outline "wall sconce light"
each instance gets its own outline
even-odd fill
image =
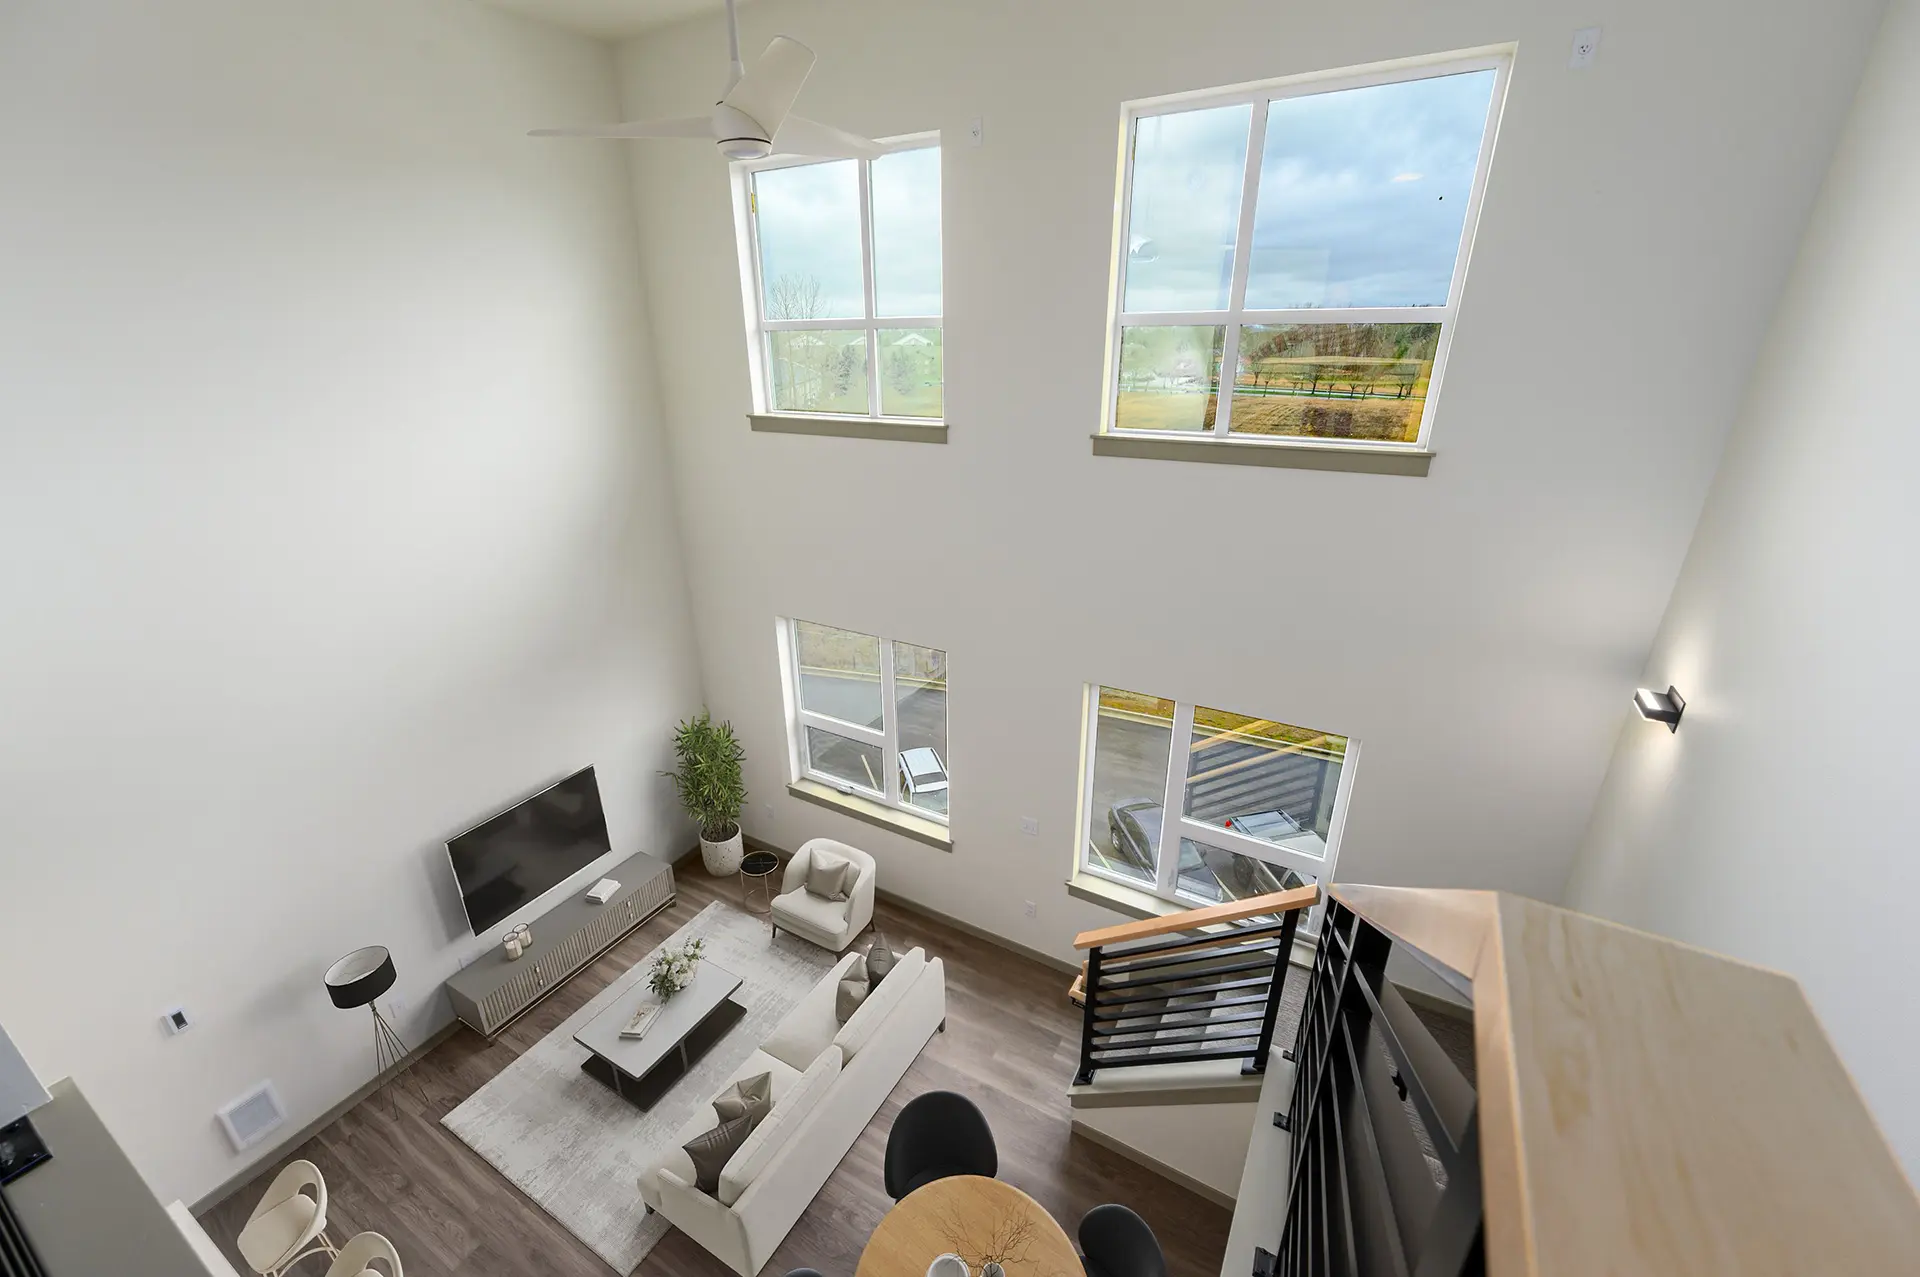
[[[1637,690],[1634,699],[1635,707],[1641,716],[1648,720],[1667,724],[1672,732],[1676,732],[1685,707],[1685,700],[1671,685],[1665,693],[1643,688]]]

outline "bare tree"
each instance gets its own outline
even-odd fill
[[[799,275],[788,273],[775,277],[768,286],[768,318],[776,320],[811,319],[819,317],[821,306],[822,284],[818,278],[809,274]]]

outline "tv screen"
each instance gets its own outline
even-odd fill
[[[588,767],[448,841],[447,847],[472,931],[481,934],[612,849],[593,767]]]

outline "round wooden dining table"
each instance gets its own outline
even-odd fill
[[[989,1262],[998,1262],[1008,1277],[1082,1277],[1082,1266],[1074,1243],[1052,1216],[1026,1193],[997,1179],[975,1176],[951,1176],[931,1182],[897,1202],[874,1231],[862,1253],[856,1277],[926,1277],[930,1264],[943,1254],[956,1254],[965,1262],[971,1277],[978,1277]]]

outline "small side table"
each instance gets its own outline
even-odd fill
[[[742,907],[753,913],[767,915],[771,914],[771,901],[773,893],[771,877],[782,868],[779,858],[770,851],[754,851],[745,855],[740,866]],[[757,890],[759,903],[754,903]]]

